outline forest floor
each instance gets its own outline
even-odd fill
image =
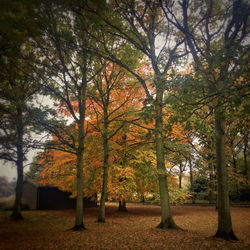
[[[23,211],[24,220],[18,221],[14,221],[9,218],[10,211],[0,211],[0,249],[10,249],[12,250],[23,249],[87,249],[152,249],[156,250],[163,249],[191,249],[195,250],[202,249],[250,249],[250,207],[231,207],[231,213],[235,235],[241,240],[237,241],[227,241],[215,238],[210,236],[215,234],[217,226],[217,213],[214,207],[208,206],[173,206],[172,209],[174,220],[185,231],[175,230],[163,230],[155,228],[160,221],[160,207],[152,205],[132,204],[127,204],[128,212],[117,212],[117,203],[108,203],[106,211],[106,223],[97,223],[98,207],[94,208],[86,208],[84,211],[84,223],[87,229],[80,232],[76,232],[69,230],[74,224],[74,210],[49,210]]]

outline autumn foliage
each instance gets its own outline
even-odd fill
[[[103,111],[105,107],[108,119],[109,154],[108,157],[109,170],[108,189],[108,199],[121,200],[141,200],[151,194],[151,199],[158,201],[159,196],[158,191],[156,161],[155,149],[153,148],[154,136],[154,123],[150,118],[152,114],[148,115],[144,105],[145,93],[140,85],[135,84],[134,79],[125,75],[118,66],[110,63],[104,69],[100,75],[94,80],[94,84],[90,87],[87,102],[85,130],[85,143],[83,171],[84,173],[84,184],[83,191],[85,196],[93,197],[95,195],[101,193],[102,181],[103,151],[104,116]],[[72,192],[72,197],[76,196],[76,155],[62,150],[48,149],[42,155],[42,159],[39,163],[45,167],[42,173],[42,184],[48,184],[57,186],[62,190]],[[173,123],[170,130],[165,131],[165,137],[173,140],[177,143],[186,143],[184,131],[180,123]],[[169,176],[168,178],[172,190],[178,189],[176,178]],[[151,74],[149,67],[144,65],[137,71],[142,75]],[[164,120],[166,124],[173,111],[164,108]],[[64,113],[66,117],[68,114],[64,107],[59,107],[59,112]],[[109,102],[106,108],[104,99],[109,94]],[[71,125],[71,134],[74,135],[74,131],[77,127]],[[53,136],[53,140],[57,145],[58,139]],[[171,164],[166,162],[167,167],[171,167]],[[188,197],[188,194],[184,194],[184,199]],[[71,102],[75,105],[78,103]]]

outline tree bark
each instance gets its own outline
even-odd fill
[[[156,153],[157,163],[158,177],[160,194],[161,214],[161,221],[159,225],[158,224],[158,228],[178,228],[173,219],[170,206],[170,202],[168,188],[167,178],[165,164],[164,148],[163,133],[163,115],[162,106],[163,94],[163,90],[158,86],[156,89],[156,94],[155,109],[156,113],[155,126],[155,133]]]
[[[237,174],[237,158],[236,156],[237,154],[234,149],[233,141],[232,139],[231,143],[230,147],[231,145],[232,159],[232,165],[235,176],[236,176],[233,181],[234,183],[234,189],[235,187],[234,196],[236,191],[236,194],[237,198],[239,195],[239,190]]]
[[[145,199],[144,195],[141,195],[141,203],[145,204],[143,203],[145,203]]]
[[[22,201],[23,178],[23,135],[24,131],[23,124],[23,114],[22,109],[18,104],[17,109],[17,126],[16,124],[17,130],[17,146],[16,144],[17,152],[17,163],[16,161],[17,169],[17,176],[16,193],[14,205],[13,210],[11,217],[16,220],[19,219],[23,219],[23,217],[21,213]]]
[[[189,159],[189,163],[190,173],[190,187],[192,194],[192,203],[195,204],[195,196],[193,184],[193,170],[192,163],[191,159]]]
[[[214,176],[213,167],[213,163],[211,162],[209,162],[208,166],[209,168],[209,204],[213,204],[215,202],[214,191],[214,181],[215,183]],[[209,161],[211,161],[212,155],[209,160]]]
[[[215,112],[215,118],[216,140],[216,162],[217,176],[218,198],[218,228],[215,237],[223,238],[229,240],[236,240],[237,238],[233,231],[230,212],[229,194],[228,183],[228,176],[225,159],[225,119],[222,111],[217,109]]]
[[[105,203],[107,195],[108,176],[108,115],[106,110],[104,110],[104,122],[103,141],[103,145],[104,153],[103,158],[104,156],[103,175],[103,181],[101,197],[99,212],[98,222],[105,222]]]
[[[123,200],[119,200],[119,204],[118,211],[123,212],[128,212],[128,211],[126,207],[126,203],[125,199],[121,199]]]
[[[244,147],[243,151],[244,159],[244,165],[246,177],[246,183],[248,186],[249,181],[249,177],[250,177],[248,168],[247,157],[248,140],[248,137],[249,133],[245,133],[247,134],[244,134]]]
[[[77,159],[77,190],[76,205],[76,209],[75,226],[71,229],[75,231],[80,231],[86,229],[83,222],[83,164],[84,142],[84,136],[85,138],[84,131],[85,116],[86,106],[86,101],[87,81],[87,77],[86,79],[87,71],[87,63],[86,56],[83,52],[83,57],[82,78],[82,84],[78,90],[78,102],[79,110],[78,131],[78,138]]]
[[[183,188],[182,187],[182,174],[183,170],[182,166],[182,162],[180,162],[179,169],[180,169],[179,178],[179,189]]]
[[[75,226],[71,229],[75,231],[80,231],[85,229],[85,227],[83,223],[83,153],[84,149],[83,136],[83,128],[82,124],[79,128],[79,143],[78,147],[77,156],[77,190],[76,205],[76,209]],[[82,129],[80,129],[81,126]]]

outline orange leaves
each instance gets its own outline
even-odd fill
[[[101,192],[104,161],[104,141],[108,141],[108,157],[109,171],[108,192],[109,198],[120,199],[124,199],[133,198],[137,192],[144,193],[151,190],[158,190],[155,151],[151,146],[154,141],[154,122],[150,120],[145,121],[140,114],[144,105],[142,102],[145,98],[145,92],[141,86],[135,82],[135,80],[128,76],[117,66],[111,63],[104,63],[103,71],[93,79],[93,82],[89,88],[88,98],[86,102],[86,118],[84,128],[84,149],[83,162],[84,184],[83,191],[85,195],[92,195]],[[58,186],[60,189],[70,191],[75,195],[76,185],[76,155],[60,151],[48,150],[45,155],[41,163],[46,167],[42,174],[44,184],[50,184]],[[171,132],[165,133],[166,136],[185,143],[185,133],[180,123],[173,124]],[[151,80],[152,76],[152,70],[149,65],[145,65],[138,69],[138,73],[146,80]],[[70,127],[70,133],[74,137],[76,148],[78,144],[77,130],[79,129],[77,124],[73,123]],[[165,123],[170,118],[166,115],[169,111],[164,107]],[[150,92],[153,93],[153,87],[147,82],[148,87]],[[77,109],[77,102],[72,101],[72,105]],[[53,137],[54,142],[60,143],[57,138]],[[66,139],[67,135],[61,135]]]
[[[167,138],[169,138],[173,139],[178,142],[187,143],[187,140],[184,129],[180,122],[175,122],[171,124],[171,128],[169,132],[168,130],[166,133]],[[164,117],[164,123],[167,124],[168,124],[168,120],[169,120],[171,116],[174,116],[174,111],[171,111],[169,112],[165,109],[164,112],[167,113],[167,111],[169,114]]]
[[[185,136],[184,130],[181,124],[179,123],[180,122],[176,123],[172,125],[172,129],[170,133],[169,134],[170,137],[182,142],[187,143]]]
[[[176,187],[177,189],[178,185],[178,181],[176,177],[177,176],[173,176],[169,175],[167,178],[169,186]]]
[[[72,197],[76,197],[76,155],[61,151],[50,150],[46,153],[46,157],[42,159],[40,163],[45,167],[42,173],[42,179],[41,183],[45,185],[53,185],[58,187],[62,190],[72,192]],[[87,196],[91,196],[95,193],[101,185],[101,175],[99,170],[102,165],[101,157],[97,155],[98,151],[98,146],[97,150],[92,152],[92,155],[89,150],[85,153],[84,158],[84,165],[83,170],[84,174],[85,186],[83,187],[84,195]]]
[[[42,175],[42,184],[46,184],[58,186],[61,190],[69,190],[71,191],[73,183],[74,183],[76,178],[75,171],[76,157],[74,154],[70,154],[65,152],[53,150],[49,150],[47,154],[45,159],[44,159],[40,162],[44,167],[44,169],[41,175]]]

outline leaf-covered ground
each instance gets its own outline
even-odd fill
[[[217,214],[214,207],[204,206],[174,206],[172,209],[175,221],[185,231],[171,230],[163,230],[155,228],[160,221],[160,206],[136,204],[127,204],[129,213],[117,212],[117,204],[109,203],[107,206],[107,223],[97,223],[98,208],[89,208],[85,209],[85,217],[84,219],[87,230],[80,232],[74,232],[69,230],[74,224],[74,210],[26,211],[23,212],[25,220],[16,222],[9,219],[10,212],[2,211],[0,214],[0,249],[9,249],[13,250],[20,249],[124,249],[191,249],[195,250],[200,249],[250,249],[250,207],[232,207],[231,210],[234,230],[240,241],[229,242],[211,237],[216,232],[217,218]]]

